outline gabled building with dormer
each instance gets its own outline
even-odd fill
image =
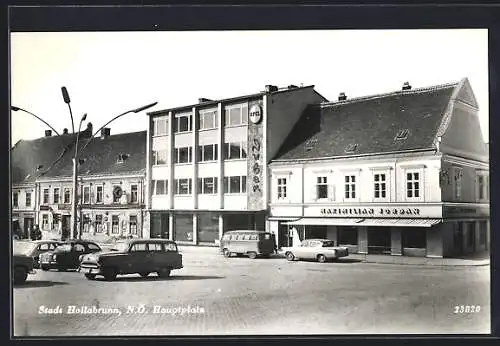
[[[309,238],[329,238],[349,247],[351,252],[434,257],[452,257],[487,250],[489,245],[489,157],[481,132],[478,116],[478,105],[468,80],[464,79],[457,83],[414,89],[406,82],[400,91],[351,99],[342,93],[336,102],[324,102],[312,106],[302,115],[270,164],[269,184],[270,188],[269,225],[278,240],[278,246],[288,246]]]

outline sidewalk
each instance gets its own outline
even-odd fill
[[[412,265],[445,266],[485,266],[490,264],[489,254],[482,254],[466,258],[439,258],[417,257],[400,256],[365,254],[350,254],[349,256],[339,261],[354,261],[368,263],[393,264]],[[196,246],[182,246],[178,246],[180,252],[184,254],[194,253],[198,254],[215,255],[220,255],[218,247]],[[270,257],[274,258],[284,258],[284,255],[277,254]]]

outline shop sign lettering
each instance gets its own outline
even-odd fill
[[[332,216],[353,216],[351,215],[360,216],[420,216],[420,208],[322,208],[320,211],[321,215]]]
[[[262,172],[262,168],[260,164],[259,165],[260,155],[261,145],[260,141],[256,138],[253,139],[253,144],[251,150],[251,154],[254,161],[254,163],[252,167],[253,176],[252,181],[252,191],[255,192],[261,192],[261,186],[260,173]]]

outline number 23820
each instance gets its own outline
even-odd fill
[[[481,308],[479,305],[457,305],[455,306],[454,307],[454,312],[455,314],[470,313],[476,313],[480,312]]]

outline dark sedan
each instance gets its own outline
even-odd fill
[[[43,253],[55,250],[57,246],[61,245],[63,242],[55,240],[38,240],[36,241],[16,241],[18,247],[23,249],[23,253],[28,256],[31,256],[34,260],[34,268],[39,268],[39,256]]]
[[[83,240],[67,240],[52,251],[50,251],[40,255],[40,268],[45,271],[51,269],[65,270],[78,268],[80,263],[79,258],[81,255],[98,252],[102,251],[101,247],[94,242]]]

